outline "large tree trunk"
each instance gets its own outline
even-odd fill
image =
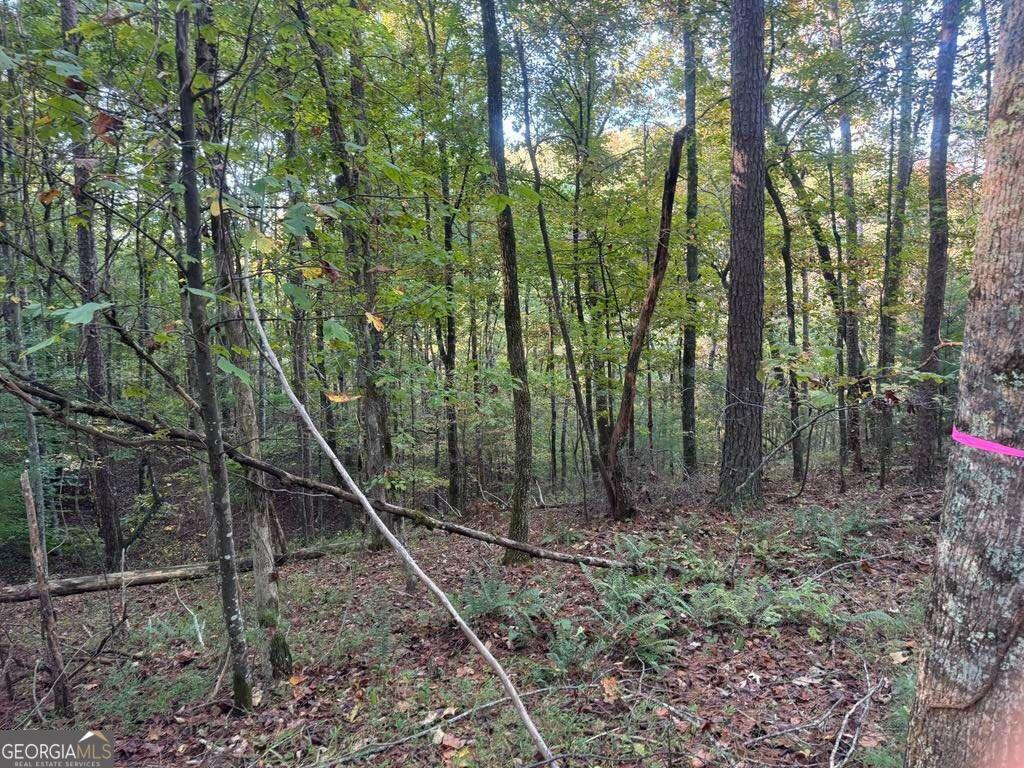
[[[222,607],[231,652],[234,702],[237,709],[248,710],[252,705],[250,672],[244,622],[239,595],[229,481],[221,421],[220,404],[215,382],[215,369],[209,338],[203,270],[201,233],[202,223],[196,164],[197,134],[195,124],[195,100],[191,89],[192,75],[189,59],[189,10],[181,9],[176,12],[176,59],[179,87],[179,103],[181,122],[182,183],[184,187],[187,266],[184,271],[188,293],[189,312],[197,372],[197,387],[212,482],[212,503],[217,532]]]
[[[87,127],[83,121],[77,121],[71,148],[74,178],[73,195],[75,206],[75,235],[82,303],[88,303],[100,301],[100,287],[94,233],[94,205],[92,196],[87,188],[90,182],[93,159],[88,156]],[[122,547],[122,530],[116,508],[110,468],[110,443],[98,437],[93,439],[96,466],[93,475],[93,495],[99,532],[104,545],[104,561],[107,569],[119,569]],[[98,324],[94,318],[82,326],[87,390],[90,398],[98,402],[105,402],[108,394],[106,364]],[[78,23],[77,0],[61,0],[61,28],[70,52],[78,55],[82,36],[76,31]],[[69,94],[72,98],[84,100],[87,84],[71,76],[67,81]]]
[[[697,244],[696,221],[698,214],[698,164],[696,130],[696,61],[695,46],[696,22],[694,9],[686,3],[683,33],[685,120],[689,133],[686,145],[686,199],[685,203],[686,229],[687,322],[684,328],[681,371],[682,419],[682,458],[684,467],[689,473],[697,469],[696,433],[697,428],[696,407],[696,351],[697,331],[695,316],[697,307],[694,294],[699,276],[699,253]]]
[[[513,403],[515,453],[513,487],[510,503],[509,537],[526,542],[529,536],[528,496],[532,472],[532,432],[527,370],[520,315],[516,245],[511,206],[506,205],[498,214],[497,225],[501,254],[501,269],[507,354],[510,372],[514,380]],[[504,143],[501,68],[501,55],[493,0],[481,0],[487,80],[488,144],[491,162],[494,168],[496,192],[508,196],[508,187]],[[509,550],[504,558],[506,563],[521,561],[521,556]]]
[[[1020,651],[1020,634],[1024,626],[1024,578],[1019,564],[1024,560],[1024,458],[1002,455],[971,446],[955,445],[950,458],[933,590],[926,622],[928,641],[921,664],[908,741],[908,768],[1007,768],[1020,765],[1024,742],[1021,718],[1024,711],[1024,656]],[[1024,314],[1007,310],[1024,306],[1024,148],[1024,123],[1019,105],[1024,97],[1024,0],[1010,0],[997,61],[986,156],[981,217],[966,322],[959,383],[961,392],[955,422],[964,433],[1024,450],[1024,386]]]
[[[940,329],[943,317],[948,260],[947,160],[953,78],[960,16],[960,0],[944,0],[935,76],[932,132],[930,149],[928,187],[929,213],[929,246],[921,341],[920,372],[926,376],[918,386],[916,408],[917,426],[913,457],[915,479],[923,483],[933,476],[940,467],[936,452],[941,426],[941,405],[937,402],[938,386],[931,377],[939,374]]]
[[[620,408],[611,433],[605,456],[605,463],[611,476],[611,489],[613,496],[609,499],[612,515],[621,519],[634,515],[635,509],[623,479],[618,450],[632,417],[636,391],[636,377],[641,355],[647,340],[648,329],[653,316],[661,286],[668,267],[669,247],[675,192],[679,173],[683,143],[688,137],[688,127],[674,133],[664,182],[658,239],[652,271],[646,294],[632,338],[626,362]]]
[[[898,309],[902,294],[902,250],[905,230],[907,201],[913,163],[912,116],[914,75],[912,40],[914,15],[910,0],[902,0],[900,24],[902,28],[901,49],[899,64],[899,111],[895,186],[893,192],[891,219],[884,263],[879,329],[878,374],[881,388],[887,386],[895,360]],[[893,409],[886,404],[879,416],[878,450],[880,469],[880,483],[884,486],[893,444]]]
[[[291,673],[292,661],[284,634],[280,630],[279,574],[275,564],[270,499],[266,489],[266,478],[258,471],[247,469],[243,507],[250,521],[250,532],[258,623],[265,634],[266,649],[264,669],[275,678],[287,677]],[[227,180],[227,158],[222,152],[214,151],[211,165],[212,185],[218,196],[218,204],[211,207],[210,219],[217,277],[216,281],[217,293],[223,298],[216,304],[218,325],[232,364],[242,370],[251,367],[248,339],[245,333],[229,209],[225,200]],[[240,376],[232,376],[236,438],[256,459],[262,455],[260,430],[253,390]],[[218,49],[214,38],[207,34],[197,34],[195,48],[196,68],[214,83],[220,78]],[[214,87],[202,98],[209,140],[219,147],[224,141],[223,118],[218,87]],[[200,28],[215,29],[212,2],[205,0],[197,5],[196,22]]]
[[[759,499],[761,494],[762,428],[763,389],[758,377],[762,353],[764,286],[764,188],[765,182],[764,129],[764,0],[734,0],[731,11],[730,62],[731,144],[730,253],[731,273],[728,302],[727,365],[724,441],[720,469],[719,498],[727,503],[740,498]]]

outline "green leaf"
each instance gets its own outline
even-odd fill
[[[284,283],[281,290],[301,309],[306,310],[310,310],[312,305],[310,297],[307,291],[302,287],[293,283]]]
[[[226,357],[220,356],[217,360],[217,367],[222,371],[236,377],[252,389],[253,383],[250,374],[246,371],[240,368],[233,363]]]
[[[300,202],[291,206],[286,213],[282,222],[284,228],[288,233],[301,238],[314,228],[316,223],[311,214],[311,209],[308,204]]]
[[[7,70],[15,68],[15,61],[6,53],[2,47],[0,47],[0,69]]]
[[[39,351],[51,345],[59,340],[59,336],[55,335],[45,339],[42,341],[30,347],[23,352],[23,356],[27,356]]]
[[[510,196],[494,193],[486,198],[484,202],[487,206],[493,209],[495,213],[500,213],[513,205],[514,201]]]
[[[109,302],[100,303],[94,302],[90,302],[80,306],[72,308],[57,310],[52,313],[55,316],[61,316],[69,324],[78,325],[87,324],[91,322],[95,313],[113,305]]]
[[[335,320],[326,320],[324,323],[324,340],[329,343],[334,342],[343,344],[352,342],[352,337],[348,329],[341,323]]]
[[[216,300],[216,295],[208,291],[187,286],[186,289],[189,293],[206,298],[212,300]]]

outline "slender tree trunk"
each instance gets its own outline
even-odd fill
[[[11,154],[13,150],[7,132],[9,117],[0,114],[0,271],[5,281],[3,294],[0,298],[0,316],[3,320],[8,344],[8,361],[15,369],[28,376],[30,372],[28,361],[23,355],[24,343],[21,309],[26,303],[28,295],[22,284],[20,273],[21,261],[9,238],[13,237],[7,215],[7,202],[5,190],[16,181]],[[41,448],[38,425],[33,409],[26,404],[22,404],[25,423],[25,437],[32,490],[37,509],[42,551],[47,552],[46,506],[43,488]],[[7,173],[9,165],[12,172]]]
[[[928,181],[929,219],[929,246],[921,341],[920,371],[925,377],[918,386],[916,407],[917,423],[913,453],[914,475],[917,482],[924,482],[933,477],[940,467],[936,451],[942,419],[941,406],[937,399],[938,387],[933,377],[940,375],[939,355],[940,333],[943,316],[948,260],[947,162],[953,77],[960,17],[960,0],[943,0],[941,24],[934,88],[933,117]]]
[[[792,228],[782,201],[769,172],[766,171],[766,187],[780,220],[783,235],[781,253],[784,267],[787,325],[787,340],[792,351],[797,348],[795,299],[794,294],[794,274],[791,249],[792,237]],[[800,418],[800,397],[796,374],[790,365],[785,383],[788,393],[790,420],[789,438],[792,458],[792,476],[795,481],[803,478],[803,435],[798,429]]]
[[[100,279],[97,261],[94,231],[94,202],[88,189],[95,160],[89,156],[86,124],[80,119],[72,130],[74,134],[71,147],[74,179],[73,192],[75,207],[75,237],[78,259],[78,269],[83,303],[99,302],[100,297]],[[93,473],[93,494],[99,531],[104,547],[104,563],[109,570],[119,570],[122,547],[122,532],[115,501],[110,467],[111,449],[108,442],[100,438],[93,438],[96,467]],[[105,355],[101,343],[98,323],[94,319],[82,326],[88,397],[97,402],[105,402],[108,394]],[[61,26],[69,50],[77,56],[81,45],[81,35],[77,32],[78,22],[77,0],[60,0]],[[67,79],[70,98],[84,100],[87,87],[84,82],[72,77]]]
[[[847,412],[846,423],[848,446],[853,458],[852,467],[855,472],[862,472],[864,468],[860,434],[860,418],[859,401],[865,393],[862,386],[863,363],[860,352],[859,329],[861,298],[859,278],[860,265],[858,223],[854,179],[855,164],[852,147],[852,135],[849,100],[844,98],[839,103],[839,118],[844,219],[846,238],[846,266],[845,321],[846,371],[854,383],[846,387]],[[833,49],[841,59],[844,54],[839,4],[838,0],[832,0],[830,7]],[[847,90],[846,76],[839,76],[837,86],[841,92]]]
[[[725,416],[725,432],[720,471],[719,498],[726,502],[741,499],[757,500],[761,497],[762,427],[763,389],[758,377],[762,353],[764,286],[764,193],[765,177],[764,134],[764,0],[734,0],[731,10],[730,61],[731,145],[731,193],[730,262],[732,266],[728,300],[727,363]]]
[[[50,668],[56,715],[73,718],[74,713],[59,640],[54,609],[51,601],[47,573],[47,557],[43,544],[29,475],[27,471],[21,474],[21,490],[26,510],[30,549],[38,593],[38,599],[41,617],[41,630],[46,648],[46,655]]]
[[[511,206],[506,205],[498,214],[497,226],[501,252],[501,268],[507,353],[510,372],[514,381],[513,406],[515,450],[513,487],[510,505],[509,537],[519,541],[527,542],[529,535],[529,521],[528,498],[532,473],[532,442],[530,400],[520,314],[516,244]],[[480,0],[487,75],[488,144],[491,161],[494,168],[496,192],[507,197],[508,189],[504,143],[501,71],[502,67],[494,0]],[[509,550],[504,558],[506,563],[520,562],[523,558]]]
[[[634,330],[623,376],[623,387],[618,415],[613,426],[605,456],[605,463],[612,478],[610,504],[612,515],[620,520],[635,514],[635,507],[624,482],[618,451],[631,420],[636,394],[636,377],[642,352],[646,344],[649,325],[653,316],[661,286],[668,267],[669,247],[676,185],[678,180],[683,145],[688,137],[689,126],[674,134],[665,175],[657,246],[649,284],[636,326]]]
[[[697,308],[694,294],[699,276],[699,253],[697,244],[696,221],[698,214],[698,160],[696,130],[696,62],[695,47],[696,25],[694,11],[687,1],[683,31],[685,119],[689,132],[686,148],[686,238],[687,322],[684,329],[681,372],[682,418],[682,441],[683,465],[687,472],[694,472],[697,467],[696,434],[697,427],[696,410],[696,351],[697,331],[695,316]]]
[[[291,654],[280,626],[279,572],[275,563],[270,503],[265,475],[247,468],[243,507],[249,518],[258,623],[266,634],[266,673],[275,678],[287,677],[291,673],[292,663]],[[251,367],[248,340],[245,332],[235,255],[232,244],[230,213],[225,199],[227,182],[227,156],[216,150],[211,165],[218,204],[211,207],[210,223],[217,276],[217,293],[224,298],[216,303],[218,324],[232,364],[242,370]],[[231,376],[234,399],[234,424],[238,440],[248,452],[258,458],[262,456],[260,431],[254,394],[250,383],[237,376]],[[216,39],[207,34],[197,34],[195,47],[196,69],[214,83],[221,77]],[[219,89],[213,86],[203,98],[203,107],[210,141],[219,147],[225,140]],[[211,0],[203,0],[196,6],[196,23],[202,29],[215,29]]]
[[[921,664],[908,739],[908,768],[1009,768],[1019,766],[1024,744],[1021,720],[1024,709],[1024,657],[1020,652],[1020,636],[1024,626],[1024,581],[1018,564],[1024,559],[1024,528],[1021,524],[1024,477],[1022,458],[997,454],[971,446],[955,445],[949,464],[933,588],[926,623],[928,641]],[[1010,0],[995,70],[979,228],[960,367],[960,395],[955,422],[965,433],[1023,450],[1024,386],[1024,314],[1007,309],[1024,306],[1024,179],[1024,123],[1019,105],[1024,97],[1024,1]]]
[[[189,312],[197,371],[198,394],[212,479],[212,502],[217,531],[221,597],[231,656],[234,704],[241,711],[252,707],[250,672],[244,622],[240,603],[229,482],[221,421],[220,403],[215,381],[215,367],[210,346],[203,269],[201,233],[202,223],[196,164],[197,135],[195,121],[195,99],[191,89],[192,73],[189,61],[189,11],[180,8],[176,13],[176,61],[178,74],[182,167],[181,182],[184,186],[187,265],[184,272],[188,293]]]
[[[552,295],[552,308],[557,319],[566,357],[566,366],[573,392],[577,414],[590,454],[594,460],[610,501],[613,494],[610,474],[595,439],[593,423],[582,388],[576,362],[573,342],[563,308],[553,251],[551,244],[543,199],[539,197],[537,205],[538,219],[546,260]],[[533,142],[531,115],[529,74],[521,38],[516,33],[515,42],[523,89],[524,99],[523,103],[525,139],[533,176],[533,190],[540,196],[542,188],[536,146]]]
[[[912,44],[914,15],[910,0],[902,0],[900,24],[902,28],[901,49],[899,64],[899,111],[895,186],[893,192],[890,232],[885,255],[879,329],[878,375],[882,386],[887,387],[895,361],[898,309],[902,299],[902,252],[907,215],[907,201],[913,165],[912,108],[914,77]],[[879,414],[878,448],[880,468],[880,483],[884,485],[892,451],[893,439],[893,409],[887,403]]]

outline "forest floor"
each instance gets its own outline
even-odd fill
[[[880,492],[866,476],[840,497],[829,477],[818,477],[797,501],[772,501],[756,512],[728,513],[712,509],[705,496],[651,499],[637,521],[584,520],[579,506],[536,511],[536,535],[552,548],[630,558],[653,566],[650,575],[636,577],[536,560],[514,568],[498,568],[499,551],[465,539],[415,531],[409,534],[413,554],[456,602],[511,673],[548,742],[568,766],[899,766],[899,754],[941,493],[896,486]],[[368,552],[350,537],[351,551],[283,568],[281,591],[296,668],[290,679],[257,689],[255,711],[242,717],[229,713],[230,685],[223,680],[224,639],[214,580],[126,590],[126,627],[92,654],[122,609],[117,592],[57,598],[58,619],[66,656],[92,659],[72,680],[78,723],[105,730],[119,749],[118,765],[156,766],[528,766],[539,760],[492,673],[421,587],[408,594],[403,573],[391,552]],[[3,641],[13,647],[22,679],[0,695],[0,728],[41,727],[33,714],[44,676],[31,674],[40,653],[36,604],[3,605]],[[478,511],[467,523],[496,531],[502,522]],[[656,566],[670,562],[684,567],[684,577],[664,578]],[[242,577],[243,589],[251,595],[251,576]]]

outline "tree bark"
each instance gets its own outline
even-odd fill
[[[515,449],[513,486],[510,504],[509,537],[521,541],[529,539],[529,522],[528,497],[532,473],[532,439],[529,389],[520,315],[516,245],[511,206],[505,205],[498,214],[497,227],[501,253],[501,268],[507,355],[510,372],[514,381],[513,400],[514,434]],[[508,196],[503,127],[502,66],[494,4],[494,0],[480,0],[486,64],[489,155],[494,169],[496,193]],[[521,561],[521,557],[510,551],[505,556],[506,564]]]
[[[765,176],[764,133],[764,0],[735,0],[731,7],[730,62],[731,143],[730,246],[731,278],[729,282],[725,432],[720,471],[719,498],[726,503],[742,499],[758,500],[761,496],[762,430],[763,389],[758,377],[762,353],[764,286],[764,194]]]
[[[960,12],[960,0],[943,0],[941,23],[934,87],[932,134],[930,148],[928,185],[929,235],[928,261],[924,302],[919,370],[926,377],[918,384],[916,396],[916,436],[913,452],[914,476],[918,482],[927,482],[941,468],[936,450],[941,426],[941,406],[937,399],[938,387],[933,378],[940,373],[939,356],[940,333],[943,316],[948,260],[947,166],[952,90]]]
[[[217,530],[221,599],[232,662],[233,697],[235,708],[248,711],[252,705],[250,672],[244,622],[239,595],[230,491],[221,420],[220,403],[215,381],[215,370],[209,337],[203,270],[201,232],[202,224],[196,164],[197,133],[195,123],[195,100],[192,90],[192,72],[188,57],[189,15],[187,8],[176,11],[176,61],[178,77],[181,126],[182,183],[184,187],[187,266],[184,271],[188,293],[189,312],[196,364],[198,393],[212,483],[212,505]]]
[[[1024,558],[1024,507],[1024,460],[958,444],[951,451],[933,587],[926,623],[928,641],[919,669],[917,692],[908,738],[908,768],[1008,768],[1019,765],[1024,746],[1021,714],[1024,710],[1023,663],[1020,634],[1024,627],[1024,584],[1020,564]],[[982,209],[969,296],[959,381],[961,392],[954,423],[965,433],[1024,450],[1021,428],[1024,418],[1024,315],[1007,309],[1024,306],[1024,180],[1024,118],[1019,107],[1024,99],[1024,1],[1010,0],[996,65],[982,196]]]

